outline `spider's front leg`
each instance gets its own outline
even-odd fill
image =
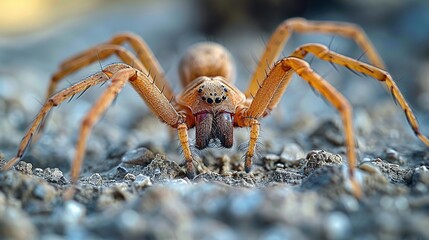
[[[342,118],[345,132],[345,137],[346,153],[349,165],[349,175],[352,185],[353,194],[358,198],[362,195],[360,186],[355,179],[356,156],[355,149],[355,145],[352,120],[352,113],[350,105],[341,93],[340,93],[331,85],[311,69],[308,63],[301,59],[293,57],[287,57],[278,62],[268,74],[248,107],[242,106],[236,114],[238,126],[251,128],[251,138],[249,142],[249,148],[246,154],[246,170],[250,170],[251,160],[253,155],[259,128],[257,119],[267,115],[272,108],[276,106],[288,85],[293,72],[296,72],[300,77],[306,81],[318,91],[338,110]]]
[[[68,88],[61,91],[47,99],[39,112],[31,124],[25,135],[22,139],[17,152],[16,156],[7,162],[5,166],[1,170],[3,171],[8,170],[12,167],[24,157],[26,151],[30,145],[35,135],[41,127],[45,118],[52,108],[57,106],[66,100],[73,97],[74,95],[85,92],[89,88],[110,79],[102,72],[95,74],[80,82],[75,84]],[[109,70],[113,70],[116,66],[111,66],[106,68]]]
[[[91,130],[95,124],[103,114],[127,82],[129,82],[139,95],[143,98],[150,110],[164,122],[172,127],[179,129],[179,135],[183,130],[180,129],[186,128],[186,125],[184,117],[178,113],[160,89],[155,85],[153,80],[148,75],[144,74],[138,70],[125,65],[127,67],[116,72],[110,72],[106,70],[102,71],[111,78],[111,84],[100,97],[90,110],[82,122],[78,143],[77,144],[75,157],[72,164],[71,175],[71,180],[74,185],[77,182],[82,165],[87,139]],[[181,140],[183,149],[185,153],[191,152],[186,138],[182,137]],[[191,156],[186,155],[187,159],[185,160],[192,162]]]

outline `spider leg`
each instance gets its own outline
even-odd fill
[[[47,114],[49,113],[52,108],[57,106],[61,103],[67,99],[80,92],[84,91],[90,87],[109,79],[104,73],[98,73],[91,76],[86,79],[67,88],[50,97],[44,104],[34,120],[27,131],[27,132],[21,141],[16,156],[7,162],[5,166],[2,169],[2,171],[10,169],[13,166],[23,157],[26,150],[30,144],[33,137],[39,128]]]
[[[421,133],[418,122],[410,107],[400,91],[396,84],[393,80],[389,73],[381,69],[365,63],[342,55],[337,53],[330,50],[325,46],[320,44],[307,44],[297,48],[291,56],[294,56],[300,58],[304,58],[308,53],[312,53],[315,56],[325,61],[331,62],[348,68],[367,75],[372,77],[385,84],[385,85],[389,90],[394,98],[399,104],[403,110],[409,124],[415,134],[425,145],[429,146],[429,139]]]
[[[180,135],[186,129],[186,124],[183,116],[179,115],[169,101],[157,87],[153,83],[149,76],[133,68],[127,68],[114,72],[103,71],[106,75],[111,76],[112,81],[111,84],[100,97],[93,106],[82,121],[78,142],[76,146],[76,151],[71,170],[71,180],[72,184],[76,184],[78,179],[84,156],[86,146],[86,142],[92,128],[109,106],[126,83],[129,82],[132,86],[147,104],[154,114],[158,116],[162,121],[175,128],[178,128],[180,141],[185,154],[186,160],[192,162],[192,158],[187,137]]]
[[[114,54],[115,54],[125,63],[132,66],[140,71],[149,75],[148,71],[141,61],[135,57],[136,56],[123,47],[118,45],[110,44],[101,44],[96,47],[90,49],[66,61],[61,66],[59,70],[55,73],[51,79],[48,89],[47,95],[48,99],[55,91],[60,81],[61,80],[68,75],[75,72],[88,65],[92,63],[106,58]],[[169,86],[165,86],[164,91],[164,95],[171,99],[173,98],[173,95],[167,95],[173,93],[169,92],[166,93],[165,88],[169,89]],[[43,122],[39,128],[39,132],[42,133],[45,126]]]
[[[259,89],[258,82],[260,82],[266,78],[267,65],[270,66],[275,62],[287,41],[293,32],[302,33],[308,33],[312,32],[334,34],[353,39],[357,44],[366,54],[371,64],[380,68],[384,68],[384,64],[373,45],[364,32],[359,26],[353,24],[347,23],[324,21],[310,21],[300,18],[292,18],[285,21],[278,26],[268,41],[264,52],[253,75],[252,79],[246,93],[246,97],[250,97],[251,93],[253,94]]]
[[[47,93],[47,99],[56,91],[57,86],[62,79],[71,74],[97,61],[105,59],[113,54],[115,54],[125,63],[143,72],[147,72],[147,71],[143,64],[129,51],[123,47],[111,44],[101,44],[96,47],[90,49],[82,53],[77,56],[65,61],[60,67],[53,75],[50,81]]]
[[[73,95],[99,83],[112,78],[112,83],[99,98],[82,121],[79,138],[77,143],[75,156],[72,163],[71,172],[71,183],[75,184],[78,179],[86,147],[86,142],[92,128],[112,102],[126,83],[129,82],[132,86],[145,101],[150,109],[164,122],[174,128],[178,128],[179,137],[188,165],[188,175],[192,175],[194,171],[192,163],[193,159],[192,157],[187,134],[187,125],[185,113],[178,113],[174,108],[170,102],[156,86],[149,76],[125,64],[113,64],[104,68],[103,71],[88,78],[60,92],[49,98],[37,116],[21,143],[17,155],[13,158],[3,167],[2,171],[10,168],[21,159],[33,135],[37,129],[40,123],[52,107],[56,106]]]
[[[117,50],[108,52],[105,56],[102,56],[100,47],[104,45],[113,45],[122,50],[125,49],[120,46],[121,45],[128,42],[137,56],[138,60],[134,58],[132,61],[126,62],[122,59],[126,63],[131,66],[138,65],[144,66],[144,68],[135,67],[141,71],[147,72],[155,79],[156,77],[156,84],[159,89],[164,88],[164,94],[169,98],[173,97],[173,92],[170,86],[166,80],[161,66],[150,49],[142,38],[135,34],[128,32],[120,33],[114,36],[108,41],[105,43],[100,44],[72,57],[61,64],[59,72],[63,69],[73,68],[76,62],[79,62],[87,58],[92,58],[92,61],[88,62],[85,66],[100,59],[104,59],[114,54],[120,55],[122,53],[116,52]],[[51,86],[48,93],[52,94],[55,90],[57,78],[55,74],[51,81]],[[147,71],[143,71],[143,69],[149,70]]]
[[[338,110],[342,119],[345,131],[345,136],[346,154],[348,159],[349,171],[349,175],[352,185],[352,190],[355,196],[360,197],[362,193],[359,185],[355,179],[354,172],[356,161],[355,144],[352,120],[352,110],[350,105],[346,98],[331,85],[311,69],[310,65],[304,60],[294,57],[286,57],[277,63],[268,74],[267,78],[263,82],[261,87],[257,92],[249,106],[240,108],[237,113],[237,125],[243,127],[251,127],[251,133],[256,137],[252,128],[257,129],[255,125],[258,119],[262,117],[267,113],[267,109],[269,105],[277,105],[272,103],[273,100],[278,101],[278,98],[274,99],[274,96],[281,96],[289,83],[292,72],[296,72],[299,76],[310,84]],[[246,153],[246,169],[251,163],[251,159],[253,155],[254,147],[256,141],[250,138],[248,153]]]

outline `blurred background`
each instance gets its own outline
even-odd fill
[[[274,29],[285,19],[298,16],[313,20],[330,20],[351,22],[362,26],[385,62],[389,71],[418,115],[421,122],[428,122],[429,98],[429,2],[418,0],[334,0],[320,1],[310,0],[226,1],[204,0],[197,1],[177,0],[146,1],[82,0],[69,1],[47,0],[1,0],[0,5],[0,116],[3,120],[0,129],[3,146],[15,147],[22,134],[16,137],[9,134],[11,129],[22,131],[36,114],[44,100],[46,89],[51,75],[63,60],[95,44],[105,41],[118,32],[131,31],[143,37],[151,48],[163,67],[176,92],[180,91],[177,70],[178,61],[185,50],[195,42],[210,40],[223,44],[233,53],[238,71],[237,85],[244,90],[267,40]],[[393,105],[391,97],[377,81],[354,75],[346,69],[335,70],[330,64],[314,60],[311,65],[323,76],[342,91],[357,109],[371,108],[377,103],[388,102]],[[285,116],[284,122],[293,121],[294,117],[304,114],[329,115],[336,112],[323,101],[302,81],[294,80],[277,112],[278,116]],[[126,87],[113,108],[109,110],[107,121],[120,126],[134,124],[136,119],[147,113],[147,109],[130,87]],[[285,56],[302,43],[316,42],[328,45],[334,50],[354,58],[361,56],[362,52],[352,41],[338,37],[316,34],[295,35],[288,43],[284,51]],[[51,126],[65,125],[77,129],[80,119],[100,92],[100,88],[87,92],[80,100],[61,105],[56,114],[65,115],[66,119],[52,120]],[[100,64],[96,63],[69,77],[61,84],[62,88],[100,70]],[[113,57],[101,63],[103,66],[119,60]],[[407,124],[401,110],[397,107],[397,115]]]

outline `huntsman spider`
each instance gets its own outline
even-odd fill
[[[234,68],[229,52],[221,45],[211,42],[200,43],[191,47],[181,60],[179,72],[183,90],[180,94],[174,95],[172,89],[166,80],[162,68],[142,38],[131,33],[124,33],[116,35],[109,41],[93,47],[65,61],[51,79],[48,90],[46,101],[19,145],[18,153],[2,169],[8,170],[21,159],[33,136],[43,123],[43,119],[52,108],[75,95],[97,84],[107,81],[112,82],[95,103],[82,121],[75,153],[71,168],[71,184],[76,184],[79,177],[88,137],[93,127],[125,85],[129,83],[142,98],[153,113],[163,122],[176,129],[186,163],[187,176],[192,179],[195,175],[194,160],[188,137],[188,129],[196,127],[195,148],[200,149],[207,148],[211,139],[218,139],[222,147],[229,148],[233,145],[233,127],[243,127],[250,128],[250,140],[245,156],[244,170],[250,173],[255,151],[255,147],[260,131],[260,119],[268,115],[277,106],[287,87],[294,72],[309,84],[325,98],[338,110],[344,127],[346,154],[349,166],[348,171],[353,193],[358,198],[361,194],[361,189],[355,177],[356,158],[351,106],[344,96],[312,69],[304,57],[308,54],[312,54],[319,59],[340,65],[373,78],[385,85],[403,110],[410,125],[415,134],[425,145],[429,146],[429,139],[421,134],[418,123],[411,109],[388,72],[384,70],[384,65],[377,52],[361,28],[353,24],[322,21],[308,21],[304,19],[296,18],[287,20],[279,25],[267,43],[247,90],[243,93],[233,85],[233,76]],[[287,41],[293,32],[302,33],[314,32],[337,35],[354,40],[367,56],[369,64],[337,53],[320,44],[311,43],[299,46],[290,56],[278,59],[279,55]],[[123,62],[106,66],[99,72],[55,94],[59,82],[66,76],[94,62],[107,58],[115,53]],[[120,45],[129,43],[135,54]]]

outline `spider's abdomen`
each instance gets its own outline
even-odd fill
[[[179,66],[179,72],[181,80],[184,87],[197,78],[202,76],[211,77],[215,77],[220,76],[224,78],[229,81],[233,81],[234,70],[235,71],[232,58],[228,50],[219,44],[212,42],[202,42],[204,43],[199,43],[190,47],[182,59]]]

